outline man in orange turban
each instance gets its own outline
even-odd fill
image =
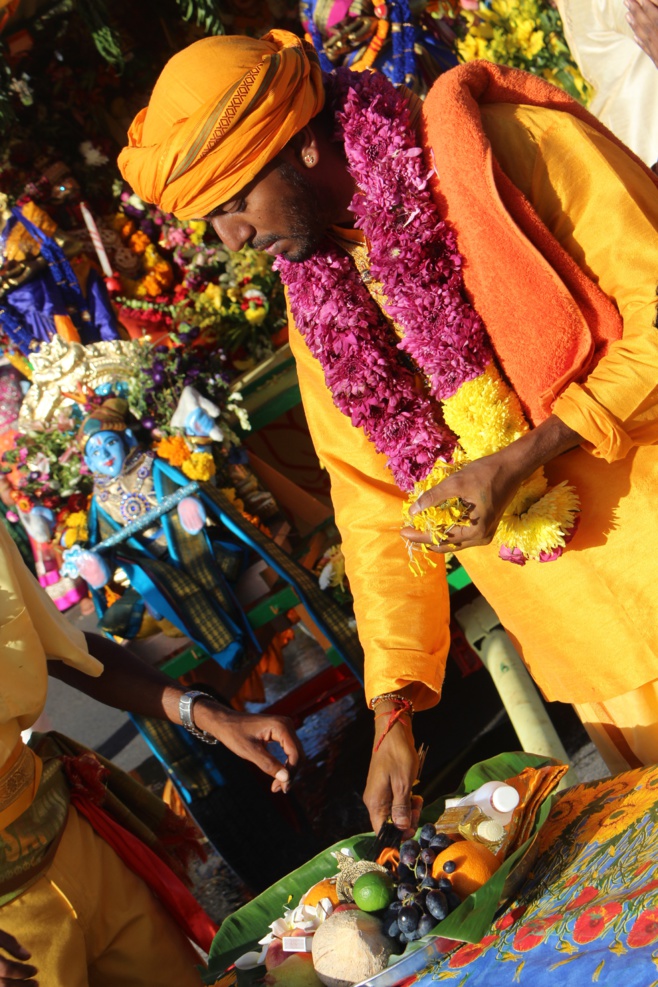
[[[439,77],[421,108],[408,91],[398,91],[382,76],[340,69],[322,82],[315,58],[303,42],[283,31],[262,39],[220,38],[198,43],[172,59],[131,131],[131,145],[119,158],[123,174],[140,196],[183,218],[206,216],[228,249],[251,245],[276,255],[295,321],[290,330],[307,420],[319,457],[331,472],[332,492],[365,660],[365,695],[375,714],[376,741],[365,796],[375,830],[390,815],[403,830],[412,822],[410,793],[417,769],[410,715],[438,701],[450,642],[448,594],[442,555],[453,550],[514,639],[546,698],[574,703],[613,770],[658,761],[658,597],[655,592],[658,528],[653,520],[658,473],[658,335],[654,326],[658,264],[658,198],[654,175],[579,104],[541,79],[482,61],[459,66]],[[433,544],[431,534],[407,527],[404,538],[429,546],[439,564],[416,580],[409,572],[407,546],[399,537],[402,503],[419,477],[429,487],[414,504],[412,515],[450,503],[455,513],[444,543]],[[556,510],[539,519],[527,484],[540,482],[543,467]],[[446,480],[436,482],[459,441],[463,454]],[[495,416],[514,407],[523,410],[518,426]],[[580,497],[579,527],[574,525],[571,484]],[[523,526],[535,547],[513,541]],[[475,443],[471,457],[465,453],[468,428]],[[553,523],[556,542],[540,541]],[[445,417],[437,416],[435,400],[443,402]]]
[[[129,145],[120,153],[119,166],[126,180],[142,199],[182,219],[201,218],[242,190],[324,106],[321,68],[312,47],[286,31],[274,30],[260,40],[225,35],[200,40],[172,58],[161,73],[148,106],[137,115],[128,133]]]

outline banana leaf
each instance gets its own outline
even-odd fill
[[[374,833],[346,838],[319,854],[307,863],[280,880],[224,921],[211,946],[206,982],[211,984],[244,953],[259,948],[257,942],[267,934],[270,923],[282,916],[285,905],[294,906],[313,884],[336,873],[336,863],[332,853],[345,848],[352,849],[357,859],[366,856],[371,848]],[[541,807],[533,836],[510,856],[486,884],[468,898],[433,930],[432,935],[474,943],[480,941],[490,926],[504,896],[506,883],[518,868],[527,863],[537,831],[546,819],[554,800],[550,796]],[[439,799],[424,808],[420,823],[435,821],[443,811],[445,797],[457,797],[467,794],[489,780],[504,780],[518,774],[526,767],[541,767],[552,762],[550,758],[519,752],[501,754],[475,765],[469,769],[456,792]],[[261,966],[253,970],[238,972],[238,987],[254,987],[263,977],[265,969]]]

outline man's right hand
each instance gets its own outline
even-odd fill
[[[407,715],[402,716],[383,739],[378,751],[374,750],[387,727],[389,710],[387,704],[380,704],[375,722],[375,738],[364,798],[374,832],[378,832],[389,817],[402,830],[405,837],[412,836],[417,826],[421,800],[411,796],[412,787],[417,778],[418,762],[410,719]]]
[[[0,930],[0,948],[15,959],[10,961],[0,954],[0,987],[15,987],[20,984],[24,987],[38,987],[38,982],[32,979],[37,972],[36,967],[22,962],[15,962],[14,960],[26,960],[30,958],[30,953],[10,934]]]

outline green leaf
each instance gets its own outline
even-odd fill
[[[224,921],[211,947],[208,969],[215,979],[240,956],[253,949],[260,949],[256,943],[269,932],[269,925],[277,918],[282,917],[286,906],[296,906],[304,893],[317,882],[337,872],[337,865],[332,853],[345,848],[353,849],[357,858],[365,857],[372,844],[373,834],[357,836],[340,841],[280,880]],[[262,977],[262,967],[258,976]]]

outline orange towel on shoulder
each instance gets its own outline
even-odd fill
[[[423,143],[431,152],[438,176],[434,194],[442,214],[456,228],[460,250],[465,259],[464,275],[467,292],[484,322],[501,366],[520,399],[529,418],[536,424],[547,417],[558,394],[572,381],[582,381],[606,352],[609,343],[622,337],[623,322],[615,304],[576,264],[538,217],[531,204],[502,171],[495,159],[481,122],[480,103],[512,103],[541,106],[572,114],[605,134],[617,144],[621,143],[583,107],[562,91],[529,73],[476,60],[442,75],[433,86],[423,106]],[[658,182],[641,161],[628,150],[629,156]]]

